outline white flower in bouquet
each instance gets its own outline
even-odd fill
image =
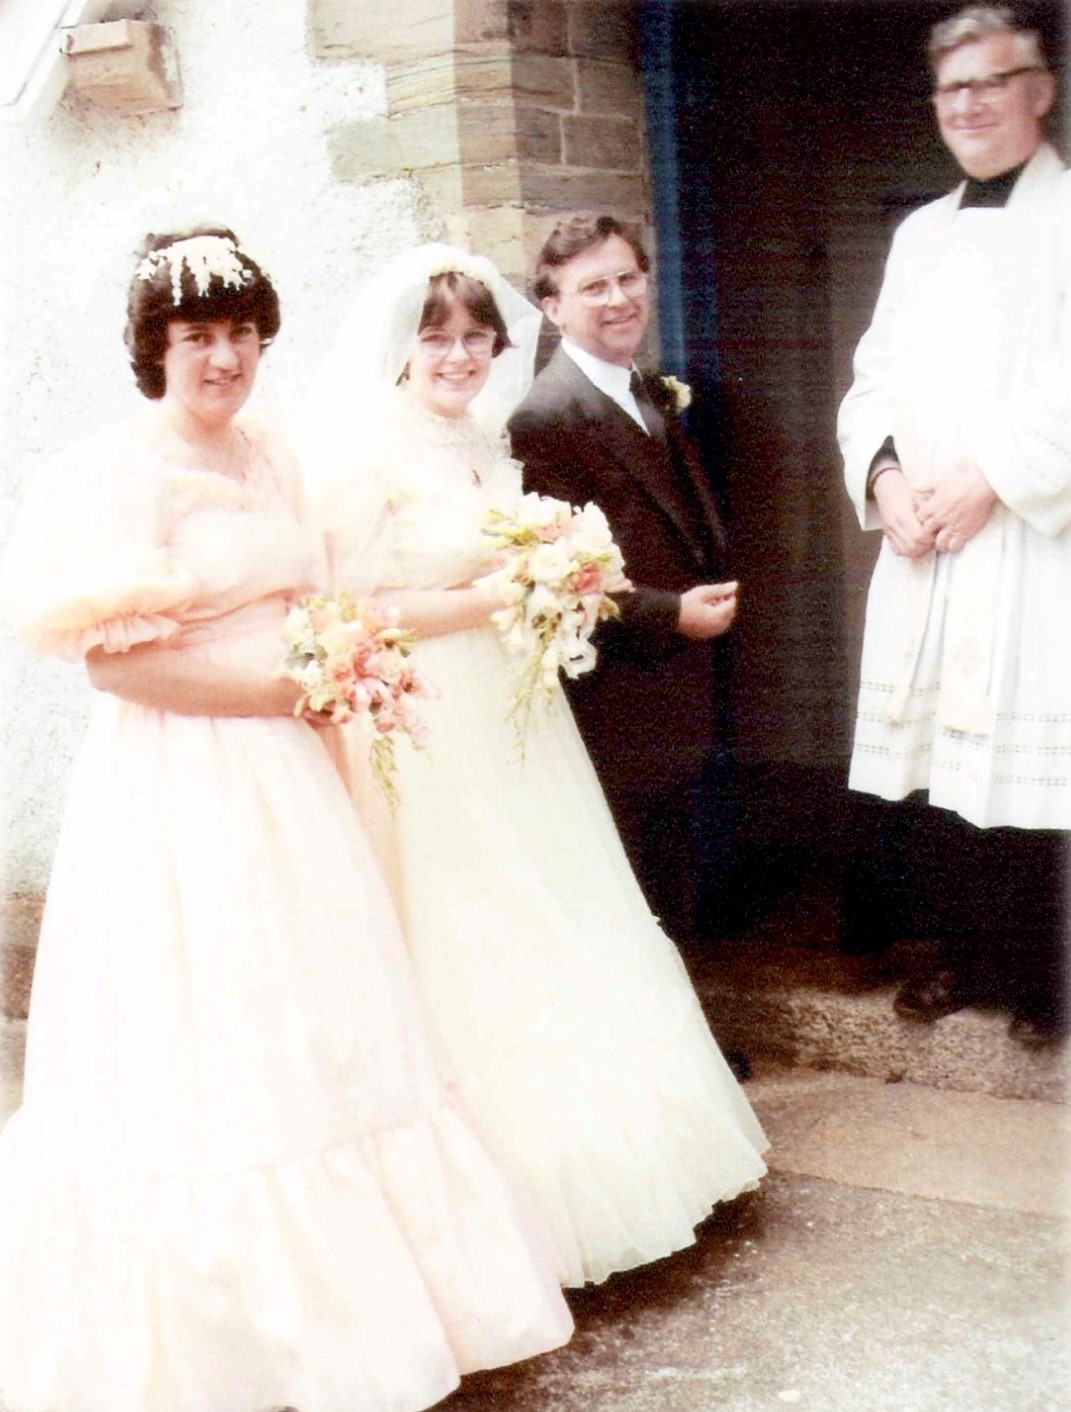
[[[565,502],[542,496],[534,492],[529,492],[522,496],[515,514],[512,518],[516,528],[515,533],[542,529],[553,530],[559,533],[567,529],[572,513],[571,508]]]
[[[553,541],[539,543],[530,553],[527,560],[527,577],[536,584],[559,585],[575,567],[571,552],[571,546],[566,536],[562,536]]]
[[[375,778],[393,806],[397,801],[395,735],[406,734],[418,749],[425,744],[426,731],[414,702],[435,696],[434,687],[407,661],[415,635],[398,627],[396,613],[383,614],[343,593],[338,598],[308,597],[290,611],[283,625],[287,652],[280,673],[299,684],[302,693],[294,708],[294,715],[314,716],[340,726],[361,717],[371,727],[370,758]]]
[[[519,662],[518,681],[509,713],[515,716],[521,748],[535,699],[553,701],[561,672],[571,679],[595,667],[597,653],[589,638],[599,622],[619,616],[619,607],[611,595],[632,590],[624,572],[624,562],[602,511],[593,503],[576,510],[566,502],[527,493],[512,511],[492,508],[484,527],[497,549],[497,568],[478,581],[501,598],[506,606],[491,615],[507,651]]]

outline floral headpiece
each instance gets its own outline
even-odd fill
[[[240,288],[253,280],[254,274],[243,265],[237,246],[230,238],[214,235],[201,235],[183,239],[149,253],[139,263],[136,274],[138,279],[151,280],[162,265],[167,264],[170,268],[173,303],[179,305],[182,299],[181,278],[184,265],[192,275],[199,297],[205,297],[214,278],[229,287]]]

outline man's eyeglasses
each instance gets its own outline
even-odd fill
[[[492,352],[496,338],[495,331],[488,329],[471,329],[459,336],[459,340],[444,331],[429,331],[419,335],[419,343],[422,349],[430,358],[438,360],[447,357],[453,349],[455,342],[460,341],[466,354],[477,358],[489,356]]]
[[[581,285],[571,293],[585,303],[594,306],[608,303],[615,288],[626,298],[638,297],[646,291],[648,280],[647,274],[639,269],[625,271],[615,276],[596,279]]]
[[[931,101],[940,106],[951,105],[964,94],[985,102],[995,101],[1005,92],[1013,79],[1025,74],[1044,71],[1041,65],[1027,65],[977,78],[938,85],[931,96]]]

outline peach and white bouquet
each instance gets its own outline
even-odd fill
[[[287,651],[280,674],[296,682],[302,690],[293,714],[341,725],[362,717],[370,727],[370,760],[375,777],[391,804],[397,803],[395,737],[404,733],[418,749],[426,745],[426,728],[414,703],[437,695],[433,686],[408,660],[415,634],[398,626],[396,611],[382,612],[344,592],[333,598],[309,596],[292,608],[283,624]]]
[[[572,680],[595,667],[597,655],[590,638],[598,622],[619,617],[620,609],[612,596],[632,589],[624,573],[624,561],[601,508],[591,502],[578,509],[563,501],[529,492],[510,510],[492,508],[483,527],[496,547],[496,568],[478,581],[503,599],[506,605],[491,616],[509,653],[519,661],[517,685],[509,714],[516,719],[521,746],[535,700],[552,700],[560,672]]]

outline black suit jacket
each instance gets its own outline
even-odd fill
[[[524,488],[579,504],[593,501],[604,509],[636,591],[621,598],[622,621],[605,625],[598,633],[599,664],[594,671],[566,685],[577,719],[607,792],[657,791],[695,777],[713,752],[718,719],[713,644],[693,642],[676,632],[680,592],[698,583],[720,581],[725,575],[724,537],[712,494],[697,453],[672,410],[664,410],[665,438],[647,435],[558,348],[508,425],[515,456],[524,463]],[[647,380],[654,402],[668,402],[659,379]]]

